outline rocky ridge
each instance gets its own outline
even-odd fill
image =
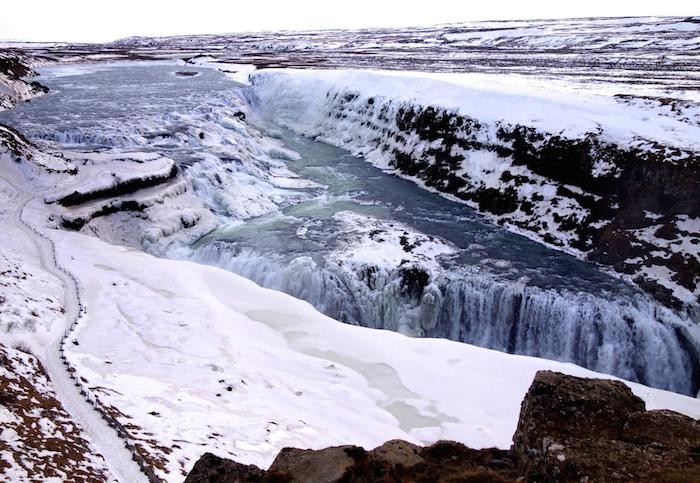
[[[476,450],[455,442],[441,441],[425,448],[400,440],[390,441],[370,451],[356,446],[343,446],[314,450],[283,448],[267,471],[251,465],[244,465],[206,453],[195,465],[185,481],[189,483],[216,482],[420,482],[437,481],[482,482],[507,482],[522,481],[555,482],[581,481],[618,482],[654,481],[667,482],[697,481],[700,476],[700,422],[675,412],[662,410],[646,411],[644,402],[633,394],[625,384],[617,381],[579,378],[542,370],[536,376],[522,403],[519,423],[510,450],[492,448]]]
[[[26,65],[28,61],[23,55],[8,51],[0,51],[0,110],[9,109],[19,102],[33,98],[49,91],[46,87],[35,81],[26,80],[36,74]]]

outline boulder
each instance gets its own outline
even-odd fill
[[[645,411],[645,404],[623,382],[600,379],[585,379],[542,370],[536,374],[534,381],[524,399],[512,449],[518,461],[519,472],[528,480],[542,482],[597,481],[700,481],[700,454],[698,421],[671,411]]]
[[[290,475],[289,482],[308,483],[328,483],[339,481],[348,469],[355,463],[353,458],[349,455],[356,446],[341,446],[339,447],[331,447],[320,450],[307,450],[292,448],[283,448],[270,467],[270,472],[285,473]]]
[[[391,465],[401,465],[409,467],[425,462],[421,454],[424,448],[402,440],[391,440],[372,450],[369,454],[373,459],[383,461]]]
[[[514,438],[514,447],[519,454],[535,454],[543,451],[543,446],[547,441],[588,438],[609,438],[619,439],[624,425],[630,414],[646,410],[644,402],[632,393],[628,386],[621,382],[604,379],[584,379],[548,371],[540,371],[536,375],[522,403],[519,421]]]
[[[211,453],[205,453],[196,463],[185,479],[185,483],[228,483],[259,482],[266,481],[266,472],[253,465],[245,465],[223,458],[217,456]]]

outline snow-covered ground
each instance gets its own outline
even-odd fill
[[[225,73],[228,77],[237,82],[243,84],[249,84],[249,80],[250,74],[256,70],[256,66],[252,64],[221,62],[215,58],[207,55],[200,55],[192,58],[188,60],[188,64],[196,65],[202,67],[213,68]]]
[[[151,38],[129,38],[96,47],[84,46],[87,52],[94,50],[114,55],[132,53],[157,57],[170,56],[192,57],[207,56],[217,62],[236,63],[244,62],[261,66],[317,66],[339,68],[350,67],[404,69],[431,71],[499,71],[541,75],[578,73],[573,82],[582,83],[597,82],[612,75],[619,81],[644,78],[646,85],[673,86],[685,85],[692,90],[692,80],[697,78],[697,72],[693,73],[693,66],[698,60],[698,18],[659,17],[627,18],[469,22],[435,26],[393,29],[333,30],[298,32],[269,32]],[[658,73],[651,71],[642,76],[639,71],[655,64],[674,68]],[[54,48],[53,55],[75,55],[75,50],[63,52]]]
[[[3,454],[3,470],[14,481],[35,481],[41,474],[48,482],[55,478],[60,480],[109,479],[111,475],[125,481],[142,481],[143,477],[121,440],[89,403],[85,393],[81,393],[59,352],[59,344],[78,311],[72,278],[55,264],[52,243],[37,231],[45,227],[46,214],[43,210],[38,229],[25,217],[25,206],[33,200],[43,205],[37,193],[46,187],[25,174],[44,175],[44,182],[50,182],[52,170],[47,170],[43,164],[34,164],[30,158],[22,157],[18,165],[15,156],[0,150],[0,196],[6,209],[0,213],[0,221],[3,227],[2,250],[3,270],[0,274],[3,331],[0,335],[0,348],[4,353],[4,366],[14,377],[10,376],[4,401],[14,399],[14,403],[3,405],[5,449],[17,454]],[[10,346],[19,348],[37,356],[31,356],[12,350]],[[29,209],[28,218],[36,220]]]
[[[0,222],[2,226],[2,240],[0,284],[2,291],[0,295],[2,315],[0,330],[3,342],[11,346],[19,344],[27,346],[33,351],[40,351],[63,332],[64,309],[63,304],[63,289],[61,281],[43,268],[36,248],[14,221],[17,207],[26,201],[26,195],[16,189],[6,179],[8,168],[13,168],[6,157],[0,157],[3,164],[0,179]],[[20,184],[21,178],[15,175],[14,182]]]
[[[498,352],[445,340],[413,339],[395,333],[350,326],[321,315],[309,305],[281,293],[263,289],[252,282],[225,271],[188,262],[164,260],[80,234],[53,231],[61,262],[71,266],[79,281],[87,310],[66,353],[101,402],[119,411],[118,417],[156,462],[161,476],[176,482],[205,450],[265,468],[283,446],[310,447],[355,443],[369,448],[395,437],[426,443],[446,438],[458,440],[475,447],[508,447],[519,416],[520,402],[537,370],[547,368],[577,375],[596,375],[577,366]],[[631,388],[653,408],[666,407],[699,417],[699,400],[630,383]]]
[[[2,399],[0,403],[0,473],[4,481],[12,482],[35,481],[53,482],[72,481],[109,481],[109,471],[103,458],[85,438],[84,434],[73,418],[62,405],[49,379],[37,358],[31,354],[0,344],[0,386],[2,390]]]

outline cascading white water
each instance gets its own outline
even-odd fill
[[[309,287],[318,275],[309,278],[298,293],[279,280],[275,286],[308,300],[327,313],[354,323],[403,331],[415,335],[445,337],[499,350],[574,362],[589,368],[655,386],[692,394],[697,390],[697,363],[685,349],[685,342],[674,324],[680,320],[676,315],[640,294],[621,294],[615,290],[602,295],[595,290],[558,287],[551,289],[482,276],[454,274],[436,278],[426,289],[425,299],[407,303],[404,290],[383,291],[401,285],[400,274],[378,290],[382,295],[376,300],[360,295],[365,290],[356,288],[359,277],[325,264],[316,270],[333,273],[343,281],[341,287],[352,305],[375,303],[375,314],[356,307],[344,307],[340,313],[319,298]],[[249,101],[265,116],[301,134],[341,147],[365,158],[377,167],[407,176],[422,185],[442,187],[456,173],[472,182],[491,188],[500,182],[511,178],[513,172],[524,173],[521,166],[514,166],[509,156],[496,156],[498,112],[487,109],[475,98],[465,111],[479,113],[475,118],[458,118],[451,109],[438,110],[411,99],[392,96],[393,88],[398,85],[395,78],[371,77],[377,83],[362,84],[361,74],[346,73],[341,80],[330,75],[262,71],[253,76],[253,85],[248,94]],[[529,210],[527,203],[514,213],[530,213],[556,234],[553,238],[570,239],[571,228],[557,228],[551,220],[563,220],[562,213],[568,212],[573,220],[584,219],[585,208],[576,201],[555,200],[548,206],[546,182],[529,172],[534,182],[523,193],[535,192],[547,207]],[[458,159],[462,170],[425,172],[422,179],[415,174],[434,161],[433,167],[438,166],[438,154],[445,166]],[[410,79],[412,85],[404,91],[424,96],[431,90],[418,79]],[[404,113],[424,110],[425,115],[413,124],[407,123]],[[502,186],[494,204],[510,192]],[[461,186],[457,180],[450,194],[458,192]],[[566,268],[559,268],[557,276],[566,277]],[[361,87],[355,88],[352,80],[357,80]]]
[[[399,331],[411,336],[442,337],[508,352],[572,362],[597,371],[688,394],[693,392],[693,362],[682,345],[669,319],[674,318],[671,313],[642,298],[627,300],[605,299],[591,294],[539,289],[520,282],[499,281],[488,275],[443,275],[423,286],[408,281],[406,271],[387,271],[375,266],[357,267],[333,263],[317,264],[311,257],[298,257],[289,262],[248,250],[237,250],[224,243],[211,243],[195,250],[190,256],[197,261],[218,266],[245,276],[264,286],[280,290],[307,301],[329,316],[351,324]]]
[[[92,133],[77,129],[73,129],[68,131],[60,131],[48,130],[36,134],[35,136],[42,139],[55,142],[65,146],[83,146],[118,147],[126,147],[142,145],[146,142],[142,137],[134,135],[123,134]]]

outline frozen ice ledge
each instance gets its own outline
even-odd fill
[[[605,266],[628,279],[665,305],[697,322],[700,318],[700,203],[696,200],[700,183],[700,104],[692,99],[648,98],[584,93],[565,86],[557,90],[491,78],[456,74],[381,73],[353,71],[284,70],[260,70],[251,75],[250,102],[263,114],[298,133],[341,147],[364,157],[378,167],[410,179],[425,187],[465,202],[508,229]]]

